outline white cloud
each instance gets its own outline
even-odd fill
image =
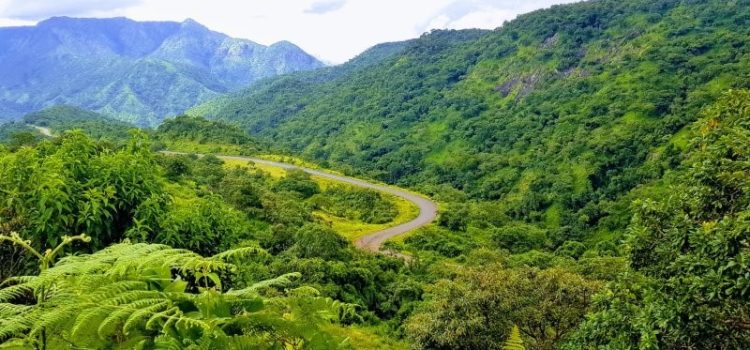
[[[497,27],[505,21],[514,18],[516,14],[508,10],[497,10],[489,8],[490,9],[482,9],[475,12],[471,12],[455,20],[449,22],[446,27],[451,29],[472,28],[477,28],[492,29]]]
[[[305,12],[308,13],[319,14],[323,14],[335,11],[340,9],[346,4],[346,0],[334,0],[332,1],[322,1],[313,3]]]
[[[19,19],[39,19],[43,17],[57,15],[106,17],[124,16],[139,20],[168,20],[181,21],[187,18],[192,18],[212,29],[236,37],[245,38],[264,44],[269,44],[282,40],[291,41],[317,57],[330,62],[343,62],[377,43],[413,38],[431,29],[494,28],[521,13],[548,6],[554,3],[570,2],[574,0],[256,0],[248,1],[226,0],[47,0],[0,0],[0,26],[9,23],[24,24]]]
[[[51,1],[39,0],[0,0],[0,16],[6,19],[27,20],[41,20],[53,16],[59,16],[70,15],[74,16],[89,15],[104,11],[110,11],[127,8],[139,4],[142,0],[109,0],[105,1],[99,0],[55,0]]]
[[[34,21],[22,20],[6,18],[0,18],[0,27],[7,27],[22,26],[26,26],[33,25],[37,22]]]

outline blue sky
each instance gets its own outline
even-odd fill
[[[52,16],[95,17],[109,17],[124,16],[138,20],[168,20],[181,21],[187,18],[192,18],[212,29],[236,37],[249,39],[264,44],[269,44],[282,40],[289,40],[314,55],[330,63],[342,63],[376,43],[409,39],[432,29],[496,28],[519,14],[561,3],[570,3],[578,0],[251,0],[247,1],[233,0],[0,0],[0,26],[19,25],[30,25]]]

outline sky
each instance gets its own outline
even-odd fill
[[[267,45],[283,40],[291,41],[309,53],[328,63],[342,63],[378,43],[404,40],[417,37],[432,29],[460,29],[471,28],[494,29],[520,14],[562,3],[575,2],[579,0],[243,0],[0,0],[0,26],[32,25],[41,20],[54,16],[87,17],[126,17],[141,21],[152,20],[182,21],[191,18],[214,30],[234,37],[248,39]]]

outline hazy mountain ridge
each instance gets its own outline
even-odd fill
[[[73,105],[105,113],[143,125],[156,123],[166,116],[176,114],[193,105],[223,93],[244,87],[264,77],[321,67],[322,63],[291,43],[281,42],[266,47],[248,40],[232,38],[212,31],[192,20],[181,22],[138,22],[123,18],[101,19],[83,19],[55,17],[31,27],[0,28],[0,47],[5,48],[0,54],[0,113],[5,119],[19,117],[29,112],[53,105],[64,104]]]

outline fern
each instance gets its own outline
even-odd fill
[[[502,350],[525,350],[519,329],[518,327],[514,325],[510,333],[508,338],[503,346]]]
[[[70,256],[63,258],[54,266],[44,270],[37,276],[19,278],[7,283],[0,292],[0,343],[25,339],[26,343],[43,346],[42,342],[61,342],[72,346],[90,348],[127,347],[151,344],[161,348],[278,348],[293,344],[313,344],[330,338],[315,325],[337,320],[352,310],[354,306],[319,297],[318,291],[308,287],[289,289],[301,275],[293,273],[257,283],[247,288],[222,293],[219,284],[214,288],[191,288],[183,276],[200,282],[200,276],[217,276],[218,272],[235,270],[235,266],[225,261],[245,256],[266,254],[257,247],[242,248],[206,258],[189,251],[159,245],[123,243],[109,247],[92,255]],[[273,290],[274,298],[262,298],[262,292]],[[18,300],[36,300],[28,305]],[[189,294],[188,290],[199,290]]]

